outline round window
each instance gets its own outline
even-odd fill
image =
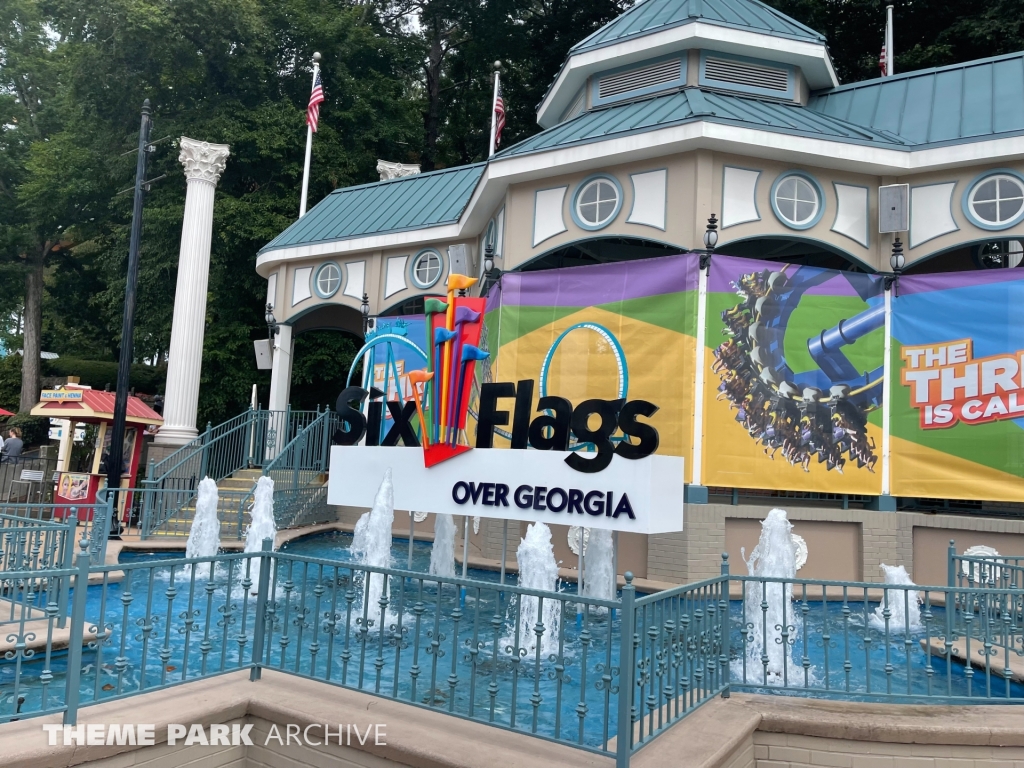
[[[614,219],[621,207],[621,193],[618,186],[612,179],[605,177],[599,177],[584,183],[577,192],[574,208],[576,223],[586,229],[596,229],[604,227]]]
[[[340,289],[342,277],[340,269],[336,263],[329,262],[322,265],[318,270],[314,281],[317,294],[323,298],[330,298]]]
[[[995,174],[979,180],[970,190],[967,199],[968,212],[976,223],[985,228],[1005,228],[1017,223],[1024,215],[1024,183],[1015,176],[1007,174]]]
[[[772,193],[772,203],[775,213],[782,222],[791,228],[804,229],[812,227],[820,218],[822,210],[821,194],[816,184],[810,179],[801,175],[791,174],[777,180]]]
[[[419,288],[430,288],[440,279],[443,268],[441,256],[434,250],[426,250],[417,255],[413,261],[411,272],[413,283]]]

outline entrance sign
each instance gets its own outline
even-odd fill
[[[421,451],[404,447],[352,445],[332,447],[328,504],[371,508],[385,468],[392,468],[395,507],[399,509],[567,525],[648,534],[683,531],[683,457],[651,455],[633,461],[617,456],[598,474],[575,471],[564,461],[573,451],[473,449],[453,460],[425,468]],[[581,460],[594,460],[596,453],[581,453]]]

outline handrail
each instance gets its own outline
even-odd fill
[[[143,538],[161,529],[170,519],[193,503],[200,481],[208,476],[217,481],[231,476],[240,470],[260,467],[276,458],[290,435],[300,433],[321,417],[320,411],[276,411],[251,409],[214,427],[208,425],[206,432],[159,462],[151,462],[147,470],[147,478],[140,483],[145,489],[162,492],[175,491],[175,495],[143,493]]]
[[[336,416],[328,409],[303,429],[268,463],[264,465],[262,475],[271,477],[275,483],[275,518],[279,528],[292,527],[300,515],[309,508],[316,508],[322,495],[323,484],[317,482],[329,465],[329,449]],[[315,477],[310,478],[309,473],[314,473]]]
[[[158,483],[168,477],[176,469],[193,457],[196,452],[204,449],[213,442],[221,439],[225,434],[239,425],[248,423],[256,411],[250,409],[214,427],[208,423],[205,431],[158,462],[151,463],[149,470],[153,481]]]

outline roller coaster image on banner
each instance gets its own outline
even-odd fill
[[[1024,500],[1024,381],[1021,374],[1024,361],[1024,269],[994,270],[901,277],[898,296],[892,300],[891,368],[892,494],[901,496],[1006,501]]]
[[[865,274],[715,255],[708,276],[704,426],[703,430],[704,485],[834,493],[876,495],[881,492],[881,449],[885,310],[882,278]]]
[[[532,415],[538,416],[537,405],[540,396],[560,396],[576,404],[591,398],[645,400],[657,405],[658,411],[646,419],[659,434],[658,454],[691,458],[698,256],[691,254],[650,259],[534,272],[506,273],[489,294],[481,346],[490,351],[490,358],[477,365],[477,382],[469,414],[474,423],[480,382],[534,380]],[[495,429],[494,448],[510,447],[507,428]],[[570,450],[588,450],[591,446],[571,441]],[[475,422],[467,431],[474,436],[476,432]],[[620,431],[611,440],[623,439]],[[687,460],[684,472],[691,471]]]

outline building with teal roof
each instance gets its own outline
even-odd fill
[[[709,217],[717,217],[719,253],[869,273],[889,273],[895,238],[902,243],[906,273],[1016,268],[1024,253],[1024,52],[852,83],[839,83],[824,36],[756,0],[644,0],[573,47],[535,111],[541,132],[495,153],[487,162],[336,190],[259,251],[256,269],[268,282],[268,301],[283,329],[274,363],[271,408],[286,407],[293,335],[312,328],[339,328],[360,334],[364,296],[372,317],[420,313],[425,296],[439,294],[450,272],[479,276],[484,286],[500,273],[594,264],[701,250]],[[882,194],[904,201],[902,231],[879,225]]]

